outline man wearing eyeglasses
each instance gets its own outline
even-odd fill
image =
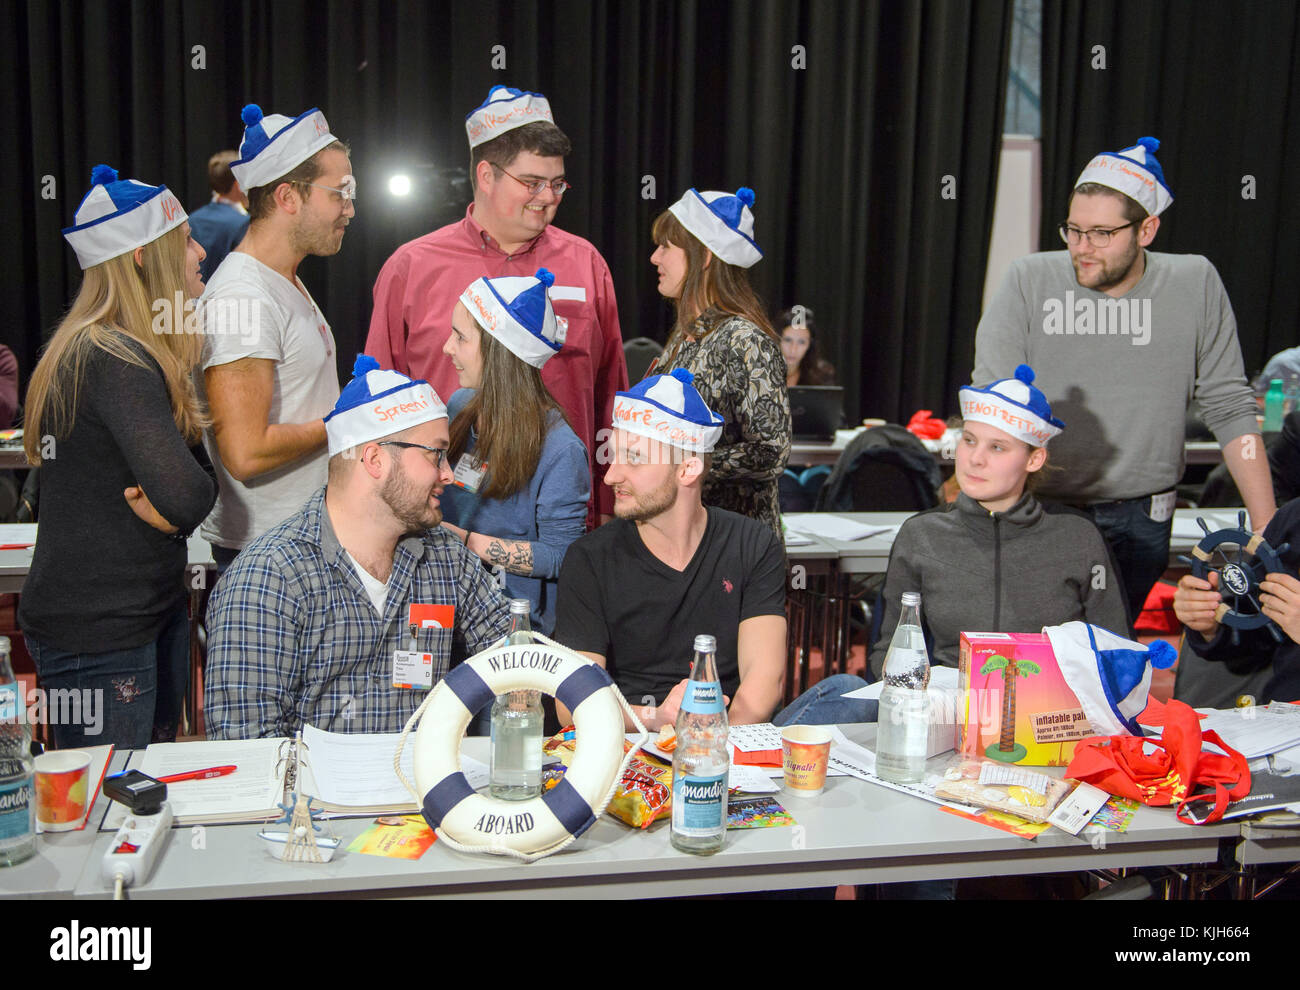
[[[449,394],[457,389],[457,371],[441,351],[451,332],[451,316],[463,287],[480,277],[529,276],[542,266],[557,276],[549,293],[558,321],[565,326],[564,348],[542,371],[543,381],[563,409],[571,426],[586,447],[593,478],[588,527],[613,516],[613,502],[595,455],[601,444],[596,434],[611,421],[615,393],[628,386],[614,289],[608,265],[590,242],[551,225],[568,184],[564,159],[571,151],[570,142],[553,121],[548,101],[543,95],[495,85],[485,102],[466,117],[474,197],[464,219],[401,246],[384,265],[374,286],[374,307],[366,349],[385,365],[430,381],[439,392]]]
[[[294,514],[245,548],[216,587],[209,608],[205,718],[209,738],[228,739],[291,736],[305,724],[340,732],[398,732],[455,660],[491,646],[506,634],[509,624],[508,603],[476,556],[441,525],[440,494],[454,479],[446,459],[449,437],[446,407],[429,384],[380,367],[372,357],[358,356],[352,379],[325,420],[329,456],[328,483]]]
[[[1172,197],[1155,154],[1160,142],[1145,136],[1133,148],[1097,155],[1081,173],[1070,200],[1067,219],[1057,228],[1068,250],[1035,254],[1016,260],[984,313],[977,330],[974,381],[982,384],[1008,375],[1020,362],[1032,365],[1055,413],[1070,427],[1053,446],[1051,474],[1045,472],[1038,495],[1077,506],[1090,515],[1108,540],[1124,583],[1131,619],[1136,619],[1149,591],[1167,567],[1176,484],[1183,472],[1185,414],[1191,399],[1223,448],[1224,459],[1246,503],[1255,532],[1264,529],[1275,509],[1267,462],[1255,415],[1255,403],[1245,379],[1233,312],[1218,273],[1205,257],[1148,251]]]
[[[325,416],[339,395],[334,340],[328,323],[295,271],[306,255],[336,255],[354,211],[355,183],[346,146],[331,134],[322,112],[312,109],[292,119],[279,115],[264,116],[256,105],[248,105],[241,114],[246,127],[239,158],[229,166],[248,197],[251,224],[238,247],[226,256],[208,283],[200,306],[204,336],[203,375],[196,378],[213,420],[204,437],[219,478],[219,500],[202,528],[222,572],[248,542],[296,512],[325,479]]]

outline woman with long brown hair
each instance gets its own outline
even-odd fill
[[[763,256],[753,238],[753,191],[743,187],[735,194],[690,190],[655,221],[651,233],[657,247],[650,260],[659,270],[658,291],[675,304],[676,318],[666,346],[649,373],[662,374],[680,367],[692,371],[696,388],[708,407],[724,417],[723,437],[714,449],[712,466],[703,486],[704,502],[766,522],[782,536],[777,486],[790,452],[791,424],[786,385],[786,367],[778,338],[748,280],[747,270]]]
[[[17,613],[43,689],[78,690],[83,706],[82,724],[53,726],[56,745],[64,747],[104,742],[135,749],[175,734],[188,670],[188,629],[184,580],[187,534],[203,520],[216,498],[216,484],[200,443],[204,417],[190,376],[202,349],[192,304],[204,287],[198,273],[205,251],[191,238],[184,210],[167,188],[119,178],[114,170],[100,164],[92,174],[93,185],[65,233],[85,274],[78,295],[45,349],[28,388],[24,441],[28,460],[41,470],[40,533]]]
[[[461,386],[446,403],[451,420],[449,458],[456,480],[441,496],[445,527],[466,543],[467,547],[501,574],[508,598],[526,598],[532,603],[531,628],[548,635],[553,631],[558,571],[570,544],[583,534],[591,481],[586,451],[541,379],[540,367],[563,346],[563,334],[546,292],[555,278],[543,268],[531,277],[479,278],[464,291],[452,314],[452,332],[443,350],[456,368]]]

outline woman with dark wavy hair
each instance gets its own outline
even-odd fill
[[[693,372],[693,383],[708,407],[724,417],[723,435],[713,452],[712,467],[703,484],[704,502],[766,522],[782,537],[777,485],[790,453],[791,427],[784,363],[778,337],[748,279],[747,270],[763,256],[753,238],[753,191],[743,187],[735,193],[689,191],[653,223],[652,236],[657,246],[650,259],[659,271],[658,292],[675,303],[676,319],[665,348],[648,373],[663,374],[680,367]]]
[[[801,386],[827,386],[835,384],[835,370],[832,364],[820,356],[813,310],[800,306],[781,311],[777,319],[777,326],[782,327],[780,341],[786,368],[786,382],[788,387]]]

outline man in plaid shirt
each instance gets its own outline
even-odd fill
[[[291,736],[306,723],[335,732],[397,732],[447,671],[454,651],[471,655],[501,640],[509,625],[507,601],[479,560],[442,526],[438,497],[453,477],[445,458],[449,437],[446,409],[427,382],[414,382],[363,355],[358,357],[353,379],[325,421],[330,453],[328,484],[292,517],[248,545],[217,585],[210,604],[205,714],[209,739]],[[395,687],[394,652],[410,650],[433,657],[402,675],[413,687]]]

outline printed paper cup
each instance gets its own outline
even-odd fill
[[[797,725],[786,727],[781,731],[785,789],[795,795],[810,796],[821,793],[824,786],[832,737],[828,727],[812,725]]]
[[[81,750],[48,751],[35,758],[36,817],[43,831],[65,831],[79,828],[86,815],[89,792],[89,769],[92,755]]]

